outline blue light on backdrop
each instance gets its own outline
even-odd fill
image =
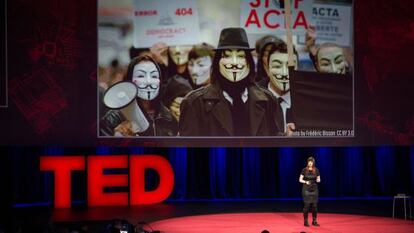
[[[158,154],[164,156],[170,161],[175,173],[175,184],[173,192],[168,200],[173,202],[182,201],[195,201],[199,200],[216,201],[282,199],[290,200],[301,199],[301,184],[297,181],[301,170],[305,166],[307,157],[312,156],[316,157],[316,165],[321,173],[320,198],[336,199],[363,198],[388,198],[398,193],[414,194],[414,146],[379,146],[377,147],[318,147],[302,148],[294,147],[272,148],[151,148],[135,147],[127,148],[106,147],[84,148],[40,147],[31,148],[23,147],[11,147],[2,149],[11,166],[9,172],[12,200],[15,205],[24,204],[53,203],[53,177],[51,173],[40,172],[38,158],[42,155],[68,155],[147,154]],[[73,179],[75,183],[80,185],[72,185],[73,191],[73,202],[81,204],[85,202],[86,193],[85,172],[77,172]],[[157,177],[149,174],[147,180],[152,186],[156,185]]]

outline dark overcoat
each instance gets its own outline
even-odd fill
[[[230,103],[225,98],[218,82],[214,83],[191,92],[186,96],[181,104],[179,126],[179,136],[234,136],[233,123]],[[283,113],[277,103],[276,99],[269,91],[252,83],[248,88],[248,108],[250,132],[249,136],[272,136],[281,135],[282,130],[277,120]]]

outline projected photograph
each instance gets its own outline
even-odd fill
[[[212,0],[122,0],[118,1],[98,0],[98,13],[97,130],[98,138],[127,138],[131,137],[170,138],[178,139],[185,138],[276,138],[280,139],[313,138],[354,138],[354,102],[353,0],[280,0],[232,0],[228,1]]]

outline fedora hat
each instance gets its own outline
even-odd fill
[[[247,35],[244,29],[242,28],[237,27],[233,28],[225,28],[221,31],[218,46],[216,50],[235,49],[249,50],[253,50],[255,49],[249,47],[249,45]]]

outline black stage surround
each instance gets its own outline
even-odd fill
[[[414,17],[410,11],[414,3],[410,1],[394,3],[391,9],[386,1],[355,1],[354,6],[354,26],[355,30],[354,51],[354,98],[355,102],[353,119],[355,124],[353,137],[254,138],[250,137],[240,138],[137,138],[111,139],[97,138],[97,16],[97,2],[76,0],[56,3],[54,0],[30,1],[8,1],[8,70],[9,108],[0,108],[0,126],[3,130],[2,145],[17,145],[110,146],[196,146],[307,146],[324,145],[328,146],[351,145],[411,145],[414,141],[414,120],[412,100],[414,99],[411,58],[414,53],[414,30],[411,24]],[[299,126],[312,127],[311,123],[299,118]]]

